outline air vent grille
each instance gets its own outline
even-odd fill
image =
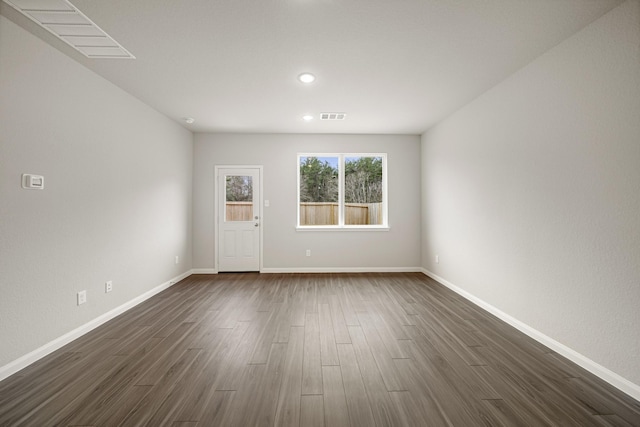
[[[111,58],[136,59],[133,55],[100,28],[67,0],[3,0],[8,4],[68,44],[88,58]]]
[[[324,113],[320,113],[320,119],[323,120],[344,120],[346,116],[346,113],[340,112],[322,112]]]

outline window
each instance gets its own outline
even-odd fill
[[[333,229],[339,228],[360,229],[387,229],[386,158],[386,154],[378,153],[374,154],[298,154],[298,229]]]
[[[251,221],[253,218],[253,185],[251,176],[244,176],[230,175],[226,177],[226,197],[225,222],[246,221]]]

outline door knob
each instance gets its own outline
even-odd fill
[[[259,225],[260,224],[256,223],[255,222],[254,227],[258,227]]]

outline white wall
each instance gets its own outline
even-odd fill
[[[423,135],[422,148],[423,219],[422,262],[425,269],[633,383],[640,384],[640,162],[640,5],[630,0],[543,55]],[[439,265],[434,262],[435,254],[440,256]]]
[[[376,135],[309,135],[255,134],[196,134],[194,159],[194,268],[213,269],[215,258],[214,213],[214,165],[244,165],[255,164],[264,166],[264,199],[270,200],[270,207],[264,209],[263,227],[264,239],[264,269],[279,270],[366,269],[401,269],[420,268],[420,136]],[[298,152],[388,152],[389,232],[373,231],[348,232],[340,231],[295,231],[297,194],[296,190],[297,157]],[[312,257],[305,257],[305,249],[312,249]]]
[[[80,65],[0,15],[0,368],[177,276],[191,269],[191,204],[193,137],[191,133]],[[42,174],[45,178],[45,190],[21,190],[21,173]],[[76,292],[87,289],[88,303],[76,306]],[[104,282],[113,280],[114,290],[105,295]],[[176,254],[183,260],[177,265],[173,262]]]

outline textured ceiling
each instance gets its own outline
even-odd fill
[[[189,129],[204,132],[353,133],[392,133],[419,134],[617,5],[619,0],[265,0],[70,0],[74,5],[138,58],[134,60],[87,59],[3,3],[2,13],[92,70]],[[329,111],[347,112],[344,121],[319,121],[319,113]],[[303,70],[316,74],[317,82],[305,86],[295,79]],[[309,123],[301,119],[305,113],[317,117]],[[194,124],[184,124],[184,117],[194,117]]]

